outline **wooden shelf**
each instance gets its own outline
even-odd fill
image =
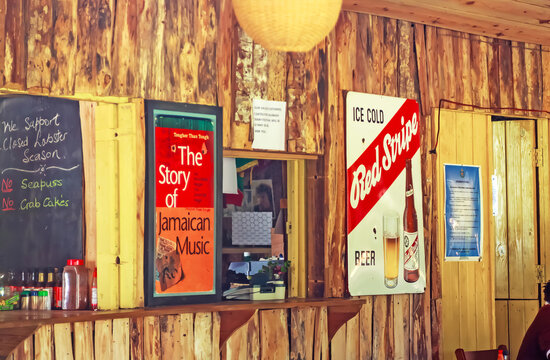
[[[0,312],[0,335],[2,339],[0,343],[0,359],[4,358],[11,353],[26,339],[43,325],[128,318],[136,318],[148,316],[174,315],[185,313],[208,312],[217,312],[220,316],[220,348],[234,332],[249,321],[257,310],[302,308],[306,307],[327,307],[327,319],[329,342],[340,327],[359,312],[366,300],[358,298],[320,298],[300,299],[295,298],[290,299],[267,301],[226,301],[217,303],[199,304],[139,309],[107,311],[34,311],[27,310],[5,311]]]
[[[244,252],[248,252],[252,254],[262,254],[267,253],[271,254],[271,247],[241,247],[243,248],[237,247],[223,247],[222,249],[222,253],[225,254],[241,254]]]
[[[87,310],[73,311],[18,310],[0,312],[0,329],[23,327],[49,324],[104,320],[122,318],[133,318],[147,316],[154,316],[186,313],[205,312],[235,311],[242,310],[283,309],[302,307],[320,307],[325,306],[330,307],[339,306],[350,307],[364,304],[365,300],[358,298],[309,298],[305,299],[297,298],[292,299],[261,301],[249,301],[233,300],[214,303],[197,304],[149,308],[125,309],[106,311],[91,311]]]

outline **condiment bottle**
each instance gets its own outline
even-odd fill
[[[62,306],[63,310],[79,310],[86,309],[88,305],[88,275],[82,259],[69,259],[67,262],[67,266],[64,267],[63,276],[63,291]]]
[[[49,268],[47,272],[47,280],[45,285],[45,289],[48,293],[49,308],[50,310],[53,308],[54,296],[54,284],[55,286],[54,279],[54,273],[53,269]]]
[[[6,281],[6,274],[4,272],[0,272],[0,297],[3,296],[4,296],[4,287],[7,286]]]
[[[42,288],[44,288],[46,283],[45,273],[43,269],[41,269],[37,271],[37,279],[38,277],[37,283],[37,287]]]
[[[31,292],[30,290],[30,295],[29,299],[30,307],[31,310],[38,310],[39,308],[38,290],[32,290]]]
[[[30,291],[26,290],[25,290],[21,292],[21,296],[20,300],[21,304],[21,310],[29,310],[30,308]]]
[[[56,267],[55,269],[54,267],[54,280],[53,293],[54,291],[53,309],[59,310],[62,309],[62,299],[63,295],[62,286],[62,272],[60,268]]]
[[[51,308],[49,301],[48,294],[49,293],[45,290],[40,290],[38,293],[39,302],[38,300],[39,308],[41,310],[50,310]]]
[[[98,303],[97,284],[97,268],[94,268],[92,283],[91,294],[91,309],[95,311],[98,310]]]

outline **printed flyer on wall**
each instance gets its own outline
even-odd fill
[[[352,92],[345,94],[346,112],[347,222],[348,256],[348,287],[352,296],[364,295],[414,293],[424,293],[426,284],[422,204],[420,154],[419,106],[415,100]]]
[[[451,261],[480,260],[481,257],[483,226],[481,219],[482,209],[482,200],[480,190],[480,166],[474,166],[456,165],[450,164],[444,164],[445,202],[445,261]]]

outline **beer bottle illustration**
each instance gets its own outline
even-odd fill
[[[404,277],[405,281],[411,283],[416,282],[419,278],[419,254],[418,227],[417,216],[414,203],[414,193],[412,177],[412,172],[411,159],[406,159],[406,176],[405,199],[405,207],[403,217],[403,223],[404,263]]]

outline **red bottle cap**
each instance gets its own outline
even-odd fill
[[[97,268],[94,268],[93,277],[96,278],[97,276]]]
[[[68,259],[67,261],[67,265],[72,266],[79,266],[84,265],[84,261],[81,259]]]

